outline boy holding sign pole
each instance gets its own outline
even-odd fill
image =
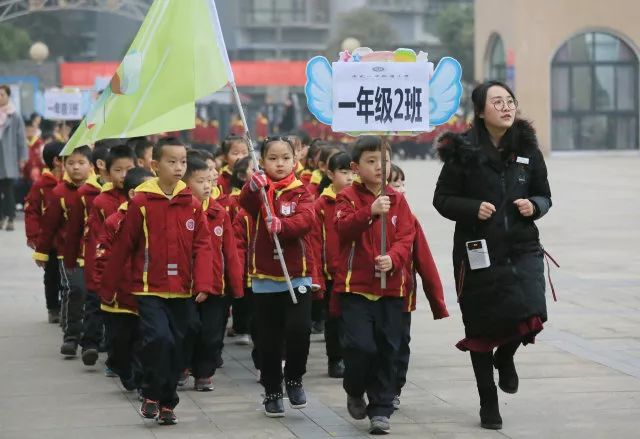
[[[340,251],[338,269],[336,273],[334,291],[339,294],[342,313],[342,344],[345,367],[343,386],[347,394],[347,409],[354,419],[370,418],[370,432],[375,435],[389,432],[389,418],[393,412],[393,400],[395,396],[395,371],[394,362],[400,345],[404,287],[406,280],[404,267],[410,256],[415,230],[412,214],[404,197],[391,188],[383,186],[390,171],[389,145],[381,138],[376,136],[361,136],[355,143],[352,158],[352,168],[361,179],[338,194],[336,200],[335,226],[340,239]],[[379,254],[383,240],[387,243],[387,255]],[[381,273],[386,273],[387,287],[381,288]],[[381,221],[386,221],[386,237],[381,234]],[[367,405],[364,398],[365,391],[369,400]],[[383,167],[383,155],[387,156]]]

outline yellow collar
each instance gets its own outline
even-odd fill
[[[296,173],[299,174],[305,169],[303,165],[298,160],[296,168]]]
[[[232,172],[229,166],[227,165],[225,165],[221,170],[220,172],[223,173],[225,173],[229,175],[232,175]]]
[[[106,182],[102,187],[102,192],[106,192],[114,189],[113,183],[109,182]]]
[[[323,191],[321,195],[334,200],[336,199],[336,194],[333,188],[333,185],[328,185]]]
[[[211,196],[212,199],[216,200],[222,195],[222,191],[218,186],[214,186],[212,189]],[[205,208],[204,210],[206,210]]]
[[[124,202],[119,206],[118,210],[123,211],[127,211],[128,209],[128,202]]]
[[[164,196],[168,198],[172,198],[178,194],[186,188],[186,184],[182,181],[178,181],[174,189],[172,194],[169,196],[165,194],[162,190],[159,185],[159,180],[157,177],[148,180],[143,183],[136,188],[135,192],[151,193]]]
[[[234,187],[233,189],[232,187],[231,194],[229,195],[234,196],[239,196],[241,192],[241,189]]]
[[[283,193],[294,189],[299,187],[303,185],[303,184],[300,180],[296,179],[292,182],[286,187],[280,190],[276,191],[276,198],[280,196]]]
[[[310,181],[311,184],[319,185],[322,180],[323,176],[324,178],[324,173],[319,169],[317,169],[313,171]]]

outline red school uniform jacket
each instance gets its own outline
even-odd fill
[[[70,206],[74,205],[79,200],[78,188],[65,173],[63,179],[52,191],[51,199],[48,201],[44,215],[41,221],[41,231],[38,237],[33,258],[38,261],[48,261],[50,251],[54,248],[58,250],[58,259],[64,259],[64,253],[67,249],[66,245],[68,234],[68,220],[70,212]]]
[[[84,267],[85,247],[86,237],[89,231],[88,224],[88,220],[94,200],[102,191],[102,185],[98,180],[97,176],[91,175],[87,180],[78,190],[78,196],[70,206],[69,210],[69,214],[67,238],[65,243],[64,258],[65,267],[69,268]]]
[[[243,268],[243,288],[251,288],[252,283],[249,274],[249,260],[248,256],[249,252],[249,245],[251,241],[252,233],[254,225],[254,221],[250,214],[244,209],[240,208],[233,221],[233,227],[237,245],[237,253],[241,264]]]
[[[137,194],[130,202],[120,235],[113,249],[102,278],[100,295],[108,296],[111,291],[115,291],[121,276],[122,265],[131,258],[131,279],[130,286],[132,294],[142,296],[155,296],[165,298],[189,298],[193,292],[213,293],[213,273],[211,269],[213,262],[211,241],[202,207],[183,182],[178,182],[170,199],[163,193],[157,178],[148,180],[136,189]]]
[[[244,296],[244,291],[242,283],[243,270],[237,252],[237,245],[230,217],[225,208],[214,199],[211,198],[202,205],[206,215],[213,248],[213,294],[218,295],[224,294],[225,289],[229,290],[234,298],[240,298]]]
[[[25,217],[25,227],[27,242],[29,245],[35,247],[41,231],[42,225],[42,219],[45,213],[47,205],[53,197],[53,190],[60,181],[48,170],[44,170],[42,174],[31,187],[25,199],[24,211]]]
[[[407,263],[407,289],[409,293],[405,298],[405,303],[404,312],[410,312],[415,311],[416,307],[417,291],[417,283],[416,274],[420,275],[424,292],[429,302],[434,319],[440,319],[450,316],[445,303],[442,283],[425,235],[418,219],[414,216],[415,235],[412,252],[412,256]]]
[[[387,275],[387,287],[383,291],[380,286],[380,278],[375,269],[375,257],[380,256],[381,242],[381,218],[371,216],[371,206],[377,197],[362,184],[357,182],[350,187],[344,189],[337,195],[334,220],[340,243],[338,266],[334,283],[334,290],[338,293],[356,293],[380,296],[403,297],[407,294],[406,287],[406,265],[410,255],[415,232],[413,215],[404,197],[388,185],[386,192],[391,202],[390,211],[385,216],[387,224],[387,254],[392,258],[393,268]]]
[[[312,197],[299,180],[295,180],[287,187],[275,193],[274,200],[274,214],[282,221],[282,229],[278,237],[282,248],[289,274],[291,278],[307,277],[314,277],[313,253],[309,234],[315,221]],[[266,224],[262,214],[260,192],[252,192],[247,181],[239,197],[240,206],[245,209],[255,222],[249,246],[249,274],[251,278],[269,279],[280,281],[285,280],[272,237],[266,228]]]
[[[315,255],[319,265],[323,277],[327,280],[333,280],[338,267],[339,249],[339,238],[335,228],[334,220],[336,200],[336,194],[330,185],[323,192],[319,198],[315,201],[314,205],[317,221],[316,220],[315,245]]]
[[[113,247],[120,237],[123,223],[126,216],[128,206],[127,203],[123,203],[116,212],[107,217],[96,239],[96,251],[93,270],[93,280],[97,285],[101,285],[101,280],[107,263],[111,256]],[[136,299],[131,293],[131,259],[129,258],[121,268],[121,273],[120,280],[113,291],[100,290],[101,309],[106,312],[115,313],[121,313],[138,314],[138,309]]]
[[[221,170],[217,181],[219,189],[225,194],[230,194],[232,190],[231,179],[232,175],[231,170],[227,164]]]
[[[111,183],[106,183],[102,188],[102,192],[94,199],[92,205],[87,222],[86,231],[83,241],[84,243],[84,271],[86,286],[89,291],[97,292],[101,283],[96,279],[95,264],[94,266],[98,238],[102,232],[107,218],[118,211],[119,207],[128,200],[124,191],[114,188]]]

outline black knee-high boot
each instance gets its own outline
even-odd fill
[[[499,387],[506,393],[515,394],[518,390],[519,384],[519,380],[514,362],[514,356],[516,351],[522,342],[518,340],[500,346],[496,351],[494,357],[494,365],[499,373]]]
[[[471,352],[471,358],[480,398],[480,415],[482,428],[496,430],[502,428],[502,419],[499,412],[499,408],[498,397],[493,374],[493,356],[492,352]]]

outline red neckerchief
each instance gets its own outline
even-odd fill
[[[269,204],[270,210],[273,216],[276,216],[276,212],[274,208],[274,204],[275,196],[276,192],[284,189],[294,182],[296,180],[296,176],[293,171],[290,175],[278,181],[273,181],[267,175],[266,177],[268,184],[265,189],[267,200]],[[263,215],[266,224],[267,215],[265,206],[263,204],[262,211]]]

